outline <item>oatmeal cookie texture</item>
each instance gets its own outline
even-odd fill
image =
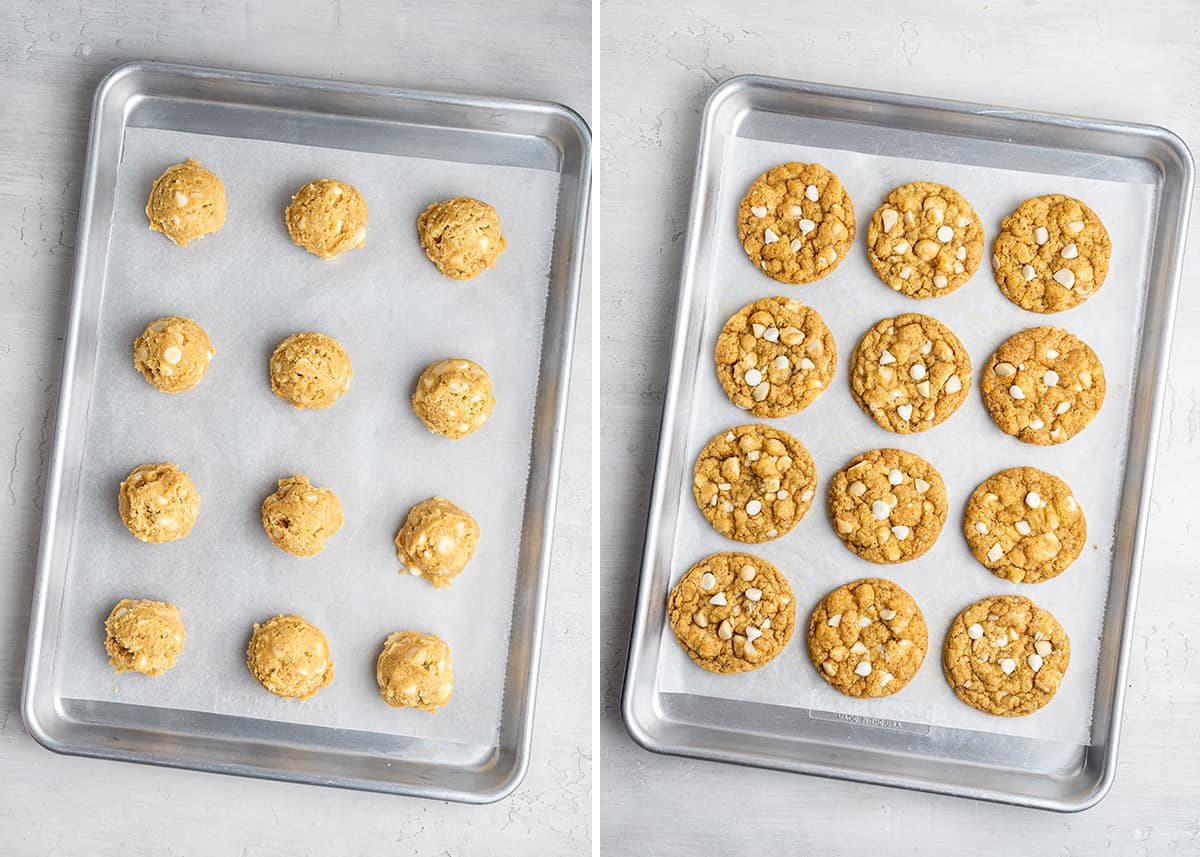
[[[186,537],[192,529],[199,512],[200,500],[196,487],[187,473],[170,463],[140,465],[121,483],[118,498],[118,510],[123,523],[135,537],[146,543],[161,544]]]
[[[191,390],[202,380],[215,353],[208,336],[202,327],[191,319],[173,316],[158,319],[150,323],[134,343],[133,352],[134,365],[150,384],[160,391],[174,394]]]
[[[831,272],[847,255],[854,238],[856,227],[853,204],[837,176],[820,164],[789,162],[772,168],[755,180],[740,203],[737,216],[739,238],[748,257],[763,273],[780,282],[795,284],[812,282]]]
[[[339,531],[343,523],[343,511],[339,500],[332,490],[311,485],[306,476],[299,475],[279,481],[277,491],[267,497],[261,507],[262,525],[267,535],[276,546],[287,553],[302,557],[312,556],[322,551],[328,539]]]
[[[767,297],[746,305],[728,320],[718,338],[714,357],[719,381],[732,403],[759,418],[781,417],[799,412],[812,403],[830,384],[836,371],[837,353],[833,336],[819,313],[795,300],[782,297]]]
[[[395,538],[396,553],[403,566],[401,572],[422,577],[435,587],[449,586],[453,578],[460,574],[474,556],[480,534],[480,527],[469,514],[447,499],[436,496],[420,503],[412,508]]]
[[[247,652],[247,667],[256,680],[267,690],[281,697],[307,699],[329,684],[334,679],[334,668],[327,640],[319,628],[297,615],[278,615],[261,625],[255,624]]]
[[[111,663],[117,673],[133,671],[149,676],[157,676],[174,667],[186,641],[186,634],[178,608],[172,604],[158,601],[122,599],[114,607],[105,623],[106,638],[105,647]]]
[[[1027,199],[1011,214],[1002,221],[1001,230],[993,245],[993,268],[996,281],[1007,298],[1024,309],[1042,313],[1058,312],[1080,305],[1101,288],[1107,275],[1112,247],[1108,233],[1098,216],[1081,201],[1060,193]]]
[[[470,197],[458,197],[449,200],[432,204],[418,218],[417,227],[421,245],[427,256],[442,274],[455,280],[468,280],[494,266],[499,255],[506,247],[506,240],[502,234],[497,210],[489,204]]]
[[[1052,614],[1022,596],[995,596],[972,604],[954,619],[946,637],[943,666],[946,679],[961,701],[985,713],[1006,716],[1019,716],[1032,713],[1050,702],[1062,681],[1070,660],[1069,638]]]
[[[705,669],[717,673],[736,673],[756,669],[771,661],[786,645],[794,631],[795,605],[790,585],[782,573],[767,561],[745,553],[719,553],[702,559],[686,573],[670,594],[668,614],[676,639],[692,660]]]
[[[431,363],[420,375],[411,398],[413,410],[431,432],[453,439],[459,439],[481,428],[489,419],[496,403],[490,378],[485,369],[479,364],[465,358],[451,358]]]
[[[433,713],[451,700],[454,682],[450,649],[444,641],[435,635],[407,630],[391,634],[386,640],[377,661],[377,681],[382,698],[392,707],[412,707]]]
[[[154,182],[145,211],[149,221],[150,230],[162,233],[179,246],[187,246],[190,242],[220,229],[225,223],[227,207],[224,185],[216,175],[200,166],[199,162],[190,160],[171,166]]]
[[[290,403],[297,409],[321,409],[329,407],[348,389],[353,373],[349,357],[339,342],[323,334],[314,332],[301,332],[287,337],[276,348],[269,361],[271,387],[276,396]]]
[[[350,185],[333,179],[324,178],[310,182],[298,189],[285,211],[285,224],[294,243],[322,259],[330,260],[348,250],[361,247],[365,244],[368,214],[366,203],[359,191]]]

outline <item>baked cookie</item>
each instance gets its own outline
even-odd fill
[[[187,246],[190,242],[218,230],[224,225],[227,209],[225,190],[221,181],[216,175],[200,166],[199,162],[191,159],[169,167],[153,184],[145,211],[149,221],[149,230],[161,232],[179,246]]]
[[[1096,214],[1081,201],[1059,193],[1027,199],[1001,223],[1001,231],[993,244],[993,267],[996,281],[1007,298],[1024,309],[1042,313],[1058,312],[1080,305],[1102,287],[1108,271],[1112,244],[1106,229]]]
[[[188,474],[171,463],[139,465],[120,485],[118,503],[120,517],[129,531],[140,540],[147,543],[160,544],[187,537],[199,513],[200,500],[196,487]]]
[[[490,417],[496,403],[490,378],[485,369],[479,364],[465,358],[450,358],[430,364],[420,375],[411,398],[412,408],[431,432],[455,439],[459,439],[481,428]]]
[[[747,256],[765,274],[778,281],[793,284],[813,282],[831,272],[847,255],[855,235],[856,227],[853,204],[837,176],[820,164],[789,162],[772,168],[757,178],[741,201],[738,211],[738,235]]]
[[[172,604],[158,601],[121,599],[114,607],[105,623],[106,638],[105,647],[111,663],[117,673],[135,671],[148,676],[157,676],[174,667],[185,642],[186,634],[178,608]]]
[[[811,456],[801,442],[786,432],[763,425],[744,425],[734,427],[713,437],[699,455],[694,470],[693,493],[701,512],[718,533],[740,542],[754,544],[772,540],[789,532],[809,510],[817,482],[816,470]]]
[[[829,592],[816,607],[810,619],[808,641],[812,662],[823,679],[847,696],[873,698],[891,695],[903,689],[920,669],[928,647],[928,630],[920,608],[910,594],[897,584],[885,579],[870,578],[854,581]]]
[[[269,361],[271,387],[276,396],[290,403],[298,410],[304,408],[321,409],[329,407],[347,390],[353,374],[352,366],[345,350],[337,341],[326,335],[314,332],[301,332],[289,336],[278,345]]]
[[[886,448],[867,451],[854,458],[832,479],[828,496],[828,511],[836,532],[850,550],[864,559],[881,564],[903,562],[919,557],[931,548],[939,536],[947,515],[948,504],[944,482],[938,471],[926,460],[903,450]]]
[[[305,475],[298,475],[290,478],[278,480],[278,490],[264,499],[261,510],[263,528],[273,543],[286,553],[302,557],[312,556],[323,551],[328,538],[339,531],[343,523],[343,511],[339,500],[333,491],[311,485]]]
[[[444,705],[451,699],[453,688],[453,675],[450,649],[444,641],[434,635],[408,630],[392,633],[386,640],[377,661],[377,681],[382,698],[392,707],[411,707],[435,713],[438,706]]]
[[[732,403],[759,418],[779,417],[797,413],[813,402],[829,385],[836,371],[837,351],[831,332],[817,311],[794,300],[781,297],[767,297],[746,305],[728,320],[717,340],[715,355],[718,379]]]
[[[862,337],[852,357],[850,385],[853,396],[863,410],[885,429],[903,434],[925,431],[949,418],[967,398],[971,380],[971,361],[965,346],[947,326],[927,315],[909,313],[881,320]]]
[[[400,572],[422,577],[437,588],[448,586],[470,561],[474,555],[480,534],[480,527],[469,514],[447,499],[436,496],[418,504],[411,509],[404,524],[398,532],[394,540],[398,556],[403,566]]]
[[[980,220],[968,202],[953,188],[930,182],[914,182],[894,189],[875,212],[868,227],[867,240],[868,257],[879,278],[891,288],[908,296],[921,299],[944,296],[966,283],[979,267],[983,251],[983,229]]]
[[[795,606],[790,586],[784,575],[768,562],[745,553],[721,553],[708,556],[692,567],[675,586],[669,597],[669,618],[676,638],[692,660],[705,669],[717,673],[734,673],[757,669],[772,660],[789,641],[794,628]]]
[[[979,485],[968,500],[964,520],[964,534],[975,558],[997,576],[1015,583],[1037,583],[1057,576],[1078,558],[1086,542],[1087,530],[1084,512],[1066,483],[1056,476],[1031,467],[1017,467],[998,472]]]
[[[449,200],[432,204],[418,217],[417,226],[421,245],[427,256],[444,276],[457,280],[467,280],[494,266],[498,256],[507,246],[496,209],[489,204],[469,197],[457,197]]]
[[[326,638],[318,628],[297,615],[278,615],[261,625],[255,624],[247,652],[247,667],[256,680],[267,690],[281,697],[307,699],[333,681],[334,668]]]
[[[302,186],[292,197],[290,205],[285,209],[285,224],[294,243],[325,260],[333,259],[345,251],[361,247],[365,244],[368,212],[365,200],[355,187],[339,181],[329,178],[312,181]]]
[[[968,607],[953,620],[946,637],[943,666],[947,681],[961,701],[985,713],[1006,716],[1026,715],[1040,709],[1053,698],[1066,672],[1070,658],[1069,638],[1053,615],[1024,597],[1011,595],[986,598]]]
[[[192,389],[202,380],[215,353],[207,334],[194,320],[173,316],[158,319],[150,323],[135,341],[133,351],[134,365],[150,384],[162,392],[179,393]]]
[[[1019,332],[1003,343],[991,357],[982,374],[982,392],[985,406],[1000,429],[1026,443],[1043,445],[1063,443],[1083,430],[1099,411],[1104,401],[1106,386],[1103,366],[1096,354],[1086,343],[1061,328],[1042,326]]]

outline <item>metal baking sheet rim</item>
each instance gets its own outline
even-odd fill
[[[21,716],[27,733],[45,748],[57,753],[242,776],[477,804],[491,803],[504,799],[519,786],[528,769],[561,458],[579,300],[590,191],[591,130],[583,118],[572,109],[559,103],[432,92],[149,61],[132,61],[114,68],[100,81],[93,96],[68,317],[46,489],[21,701]],[[107,744],[87,745],[57,739],[38,714],[38,663],[42,655],[42,623],[49,604],[49,561],[63,479],[62,451],[67,429],[58,415],[69,413],[75,378],[69,369],[75,362],[82,320],[82,293],[90,267],[86,257],[100,163],[101,115],[120,83],[139,74],[167,74],[214,81],[258,85],[274,90],[321,91],[449,107],[541,113],[554,116],[579,136],[579,173],[567,259],[552,258],[550,289],[554,290],[553,267],[566,266],[561,328],[545,333],[556,335],[562,343],[556,369],[560,385],[551,408],[550,450],[545,462],[544,510],[538,524],[542,533],[531,607],[530,650],[525,666],[527,678],[524,696],[513,701],[506,690],[501,718],[515,705],[521,713],[516,726],[511,762],[498,780],[478,789],[443,787],[434,782],[400,783],[351,776],[321,776],[252,764],[180,759],[169,755],[123,747],[120,735],[109,737]],[[503,721],[490,756],[473,770],[481,775],[504,763]],[[123,127],[132,103],[144,96],[139,93],[127,96],[120,120]],[[55,715],[64,717],[58,698],[54,699]],[[205,735],[200,743],[221,743]],[[521,600],[515,596],[514,611]]]
[[[1107,794],[1114,782],[1131,640],[1162,411],[1194,179],[1194,160],[1185,142],[1166,128],[996,107],[955,101],[747,74],[733,77],[717,85],[706,101],[700,134],[674,325],[675,336],[672,346],[635,606],[621,700],[622,719],[633,741],[651,752],[757,767],[1064,812],[1078,812],[1098,804]],[[1179,202],[1175,210],[1176,226],[1165,251],[1157,249],[1151,260],[1151,288],[1155,266],[1162,266],[1166,291],[1158,346],[1147,356],[1144,335],[1139,344],[1139,373],[1145,356],[1152,357],[1155,368],[1135,524],[1131,542],[1128,587],[1121,609],[1121,628],[1108,726],[1099,760],[1100,772],[1086,792],[1073,799],[1049,799],[1013,790],[964,787],[786,758],[723,750],[659,738],[650,727],[665,722],[656,691],[648,713],[639,708],[640,673],[639,663],[646,640],[653,602],[653,558],[659,538],[660,511],[666,486],[662,471],[670,455],[687,338],[678,334],[686,328],[692,305],[699,238],[697,220],[706,203],[706,174],[715,167],[709,164],[714,118],[724,101],[746,91],[759,89],[820,98],[840,99],[959,115],[986,116],[1013,123],[1141,137],[1159,144],[1175,161]],[[1085,757],[1095,755],[1096,743],[1085,746]],[[1165,187],[1166,167],[1157,164]]]

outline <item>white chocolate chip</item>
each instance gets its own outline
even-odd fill
[[[1011,674],[1016,668],[1016,664],[1014,660],[1010,658],[1003,658],[999,660],[999,665],[1004,673],[1007,675]]]
[[[865,677],[871,674],[872,668],[869,662],[864,660],[859,662],[855,667],[854,672],[861,677]]]
[[[815,365],[812,360],[807,357],[804,357],[800,360],[799,367],[802,370],[811,370],[815,368]]]
[[[1035,229],[1035,239],[1038,245],[1045,244],[1048,240],[1049,237],[1047,228],[1040,226]]]
[[[791,240],[790,245],[791,252],[795,253],[799,251],[802,247],[802,243],[799,238],[795,238]]]
[[[887,365],[896,362],[896,358],[886,349],[884,349],[880,357],[879,362],[882,365]]]
[[[933,280],[935,287],[939,289],[947,287],[948,283],[948,279],[943,275],[939,274],[934,276]]]
[[[913,410],[912,405],[908,404],[904,404],[897,407],[897,412],[902,419],[906,420],[910,420]]]
[[[1057,358],[1059,356],[1059,352],[1055,349],[1049,348],[1046,353],[1047,357],[1051,359]]]
[[[723,640],[729,641],[733,635],[732,627],[728,619],[721,622],[718,628],[718,637]]]
[[[962,262],[956,261],[953,267],[954,273],[959,274],[964,273],[965,268]]]
[[[930,382],[927,380],[923,380],[916,385],[918,391],[921,396],[928,398],[930,395]]]
[[[746,598],[753,602],[760,602],[763,593],[760,589],[751,587],[745,590],[745,594]]]
[[[904,475],[897,469],[892,469],[889,473],[889,483],[892,485],[898,485],[902,483],[904,479]]]
[[[787,356],[782,354],[777,356],[773,362],[774,366],[779,369],[788,369],[790,366],[790,362]]]
[[[801,219],[798,223],[798,227],[800,228],[802,235],[807,235],[813,231],[816,227],[816,225],[811,219]]]
[[[872,620],[866,615],[860,615],[858,624],[860,628],[864,628],[872,624]],[[864,645],[863,651],[865,651],[865,647]]]
[[[1046,640],[1039,640],[1035,642],[1034,647],[1036,652],[1043,657],[1050,655],[1053,649],[1050,641]]]
[[[760,206],[751,206],[751,212],[755,217],[762,218],[766,216],[768,212],[766,207]]]
[[[779,236],[773,231],[771,229],[767,228],[764,233],[764,244],[771,244],[779,241]]]
[[[762,505],[760,500],[754,499],[747,502],[745,509],[747,514],[751,516],[757,515],[761,510]]]
[[[898,540],[904,541],[910,534],[910,528],[903,525],[896,525],[891,528],[892,532]]]
[[[956,252],[956,258],[960,261],[965,261],[967,257],[967,250],[966,246],[960,246]]]
[[[1009,391],[1012,398],[1016,400],[1023,400],[1025,397],[1023,390],[1017,385],[1015,384],[1010,386]]]
[[[756,570],[753,565],[747,564],[742,567],[739,574],[740,578],[744,581],[752,581],[756,576]]]
[[[860,640],[851,646],[849,651],[853,654],[863,655],[867,653],[867,648]],[[861,625],[861,618],[860,621],[860,627],[866,627]]]
[[[914,363],[909,371],[910,377],[914,380],[919,381],[925,377],[926,373],[926,367],[921,363]]]
[[[1067,268],[1056,270],[1053,275],[1053,279],[1060,284],[1067,288],[1071,288],[1074,284],[1075,280],[1074,272]]]
[[[772,326],[765,329],[763,333],[763,337],[766,341],[775,342],[779,340],[780,336],[780,332],[778,328]]]
[[[982,627],[979,623],[975,623],[967,628],[967,633],[969,638],[977,640],[982,638],[984,632]]]
[[[716,586],[716,578],[711,572],[705,572],[701,577],[700,583],[703,590],[710,591]]]
[[[1033,280],[1036,276],[1036,272],[1032,265],[1023,265],[1022,272],[1022,276],[1026,282]]]
[[[696,625],[702,628],[706,628],[708,623],[706,617],[703,613],[698,611],[693,615],[693,620]]]
[[[1068,401],[1064,401],[1057,406],[1055,410],[1056,414],[1061,415],[1065,413],[1070,410],[1070,404]]]
[[[882,671],[880,674],[880,686],[881,688],[885,687],[893,680],[894,676],[890,672]]]
[[[841,612],[828,618],[827,623],[830,627],[836,628],[840,626],[842,616]]]
[[[1027,661],[1031,669],[1032,669],[1036,672],[1042,668],[1043,664],[1043,658],[1034,652],[1027,657]]]
[[[906,281],[910,278],[913,269],[909,266],[904,266],[899,273],[899,278]]]
[[[1039,494],[1032,491],[1026,494],[1025,501],[1026,505],[1033,509],[1039,509],[1043,504],[1042,500]]]
[[[186,206],[189,200],[188,196],[176,190],[174,196],[178,207],[182,207]]]
[[[952,228],[946,225],[944,225],[938,228],[936,235],[939,241],[944,244],[952,240],[954,233]]]
[[[1044,422],[1039,418],[1035,417],[1029,423],[1029,428],[1036,430],[1041,430],[1044,426]]]
[[[918,493],[926,493],[931,487],[930,483],[918,477],[914,481],[914,485]]]
[[[993,372],[999,377],[1010,377],[1015,375],[1017,370],[1012,364],[1005,362],[1000,362],[995,365]]]
[[[764,381],[752,389],[752,397],[754,401],[760,402],[765,400],[768,396],[770,387],[768,381]]]
[[[954,375],[947,380],[944,389],[946,393],[956,393],[962,389],[962,382],[958,375]]]
[[[1061,254],[1062,258],[1067,259],[1072,259],[1078,257],[1078,250],[1076,244],[1073,242],[1068,244],[1062,249]]]
[[[762,636],[762,631],[752,626],[748,626],[745,631],[746,636],[748,641],[754,641]]]
[[[895,254],[903,254],[907,252],[910,246],[908,241],[902,240],[895,243],[892,249]]]
[[[805,194],[806,198],[811,201],[817,201],[819,198],[819,190],[813,185],[809,185],[806,187]]]
[[[1029,535],[1031,532],[1031,527],[1029,523],[1023,520],[1015,522],[1015,528],[1020,535],[1025,536]]]
[[[996,543],[988,550],[987,557],[990,561],[995,562],[999,561],[1003,557],[1004,552],[999,543]]]
[[[864,483],[858,480],[856,480],[847,487],[850,494],[856,497],[860,497],[866,492],[866,487]]]
[[[1072,221],[1067,224],[1067,230],[1072,234],[1077,234],[1084,229],[1084,223],[1081,221],[1075,220],[1077,221]]]
[[[1043,377],[1043,382],[1049,387],[1056,386],[1060,378],[1057,372],[1052,369],[1046,371]]]
[[[710,598],[710,603],[716,606],[727,606],[727,601],[725,593],[723,591],[718,593]]]
[[[895,611],[889,608],[881,608],[879,611],[879,617],[885,621],[889,621],[895,617],[896,613]]]
[[[800,205],[792,205],[790,209],[791,217],[798,218],[802,216],[802,209]]]
[[[752,387],[756,386],[762,382],[762,376],[759,370],[752,368],[747,370],[744,376],[744,380],[747,385]]]
[[[872,515],[876,520],[884,520],[889,516],[891,507],[885,502],[881,500],[877,500],[873,502],[871,509]]]
[[[978,534],[985,535],[989,533],[989,529],[985,523],[981,521],[977,521],[974,525],[974,528]]]
[[[882,226],[885,232],[889,231],[899,222],[899,215],[894,209],[883,209],[881,213]]]
[[[177,346],[171,345],[166,348],[163,353],[163,359],[168,363],[173,365],[179,363],[182,358],[182,352]]]

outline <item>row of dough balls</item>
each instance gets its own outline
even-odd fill
[[[334,680],[334,667],[328,642],[322,631],[299,615],[277,615],[261,625],[255,622],[245,658],[249,671],[264,688],[279,697],[308,699]],[[376,662],[376,676],[381,697],[392,707],[411,707],[433,712],[450,700],[454,689],[450,647],[436,635],[406,629],[387,636]],[[154,678],[173,668],[185,645],[186,633],[179,609],[172,603],[142,599],[121,599],[105,621],[105,648],[116,673],[137,672]]]
[[[458,197],[430,205],[418,218],[417,227],[422,249],[443,275],[456,280],[471,279],[494,264],[506,245],[496,208],[487,203],[468,197]],[[347,183],[327,178],[310,182],[297,189],[283,215],[292,242],[326,261],[366,243],[368,209],[361,192]],[[221,179],[192,159],[170,166],[153,184],[145,210],[150,229],[163,234],[179,246],[186,246],[192,241],[219,230],[225,223],[227,208],[225,189]]]
[[[748,257],[762,273],[778,281],[794,284],[812,282],[832,272],[848,254],[857,231],[853,203],[837,176],[819,163],[788,162],[759,175],[742,199],[737,213],[739,238]],[[1082,201],[1060,193],[1028,198],[1003,220],[993,246],[993,274],[1006,298],[1025,309],[1046,314],[1079,306],[1102,287],[1109,268],[1112,241],[1099,217]],[[893,189],[872,216],[867,232],[867,256],[878,277],[893,290],[917,299],[945,296],[965,283],[977,270],[983,255],[984,237],[981,220],[966,199],[951,187],[919,180]]]
[[[449,358],[432,363],[422,371],[411,397],[412,408],[430,431],[456,440],[481,428],[490,417],[496,403],[490,377],[481,365],[465,358]],[[298,409],[323,409],[332,406],[348,389],[353,373],[348,354],[341,344],[325,334],[309,331],[291,335],[278,344],[268,363],[271,388],[275,395]],[[133,364],[149,383],[160,391],[175,394],[194,389],[204,377],[216,352],[206,331],[193,319],[173,316],[153,320],[133,343]]]
[[[1020,595],[987,597],[965,608],[950,624],[943,648],[943,673],[959,700],[987,714],[1008,716],[1027,715],[1045,706],[1057,692],[1070,661],[1070,639],[1053,615]],[[795,626],[796,601],[787,578],[774,565],[750,554],[722,553],[705,557],[685,574],[669,595],[668,614],[677,641],[694,662],[712,673],[731,674],[757,669],[772,661],[788,645]],[[928,628],[917,601],[894,581],[868,577],[840,586],[826,594],[811,612],[807,644],[812,663],[821,678],[844,695],[861,698],[881,698],[899,692],[917,675],[929,647]]]
[[[819,312],[792,298],[768,297],[749,303],[728,319],[717,340],[714,356],[718,378],[731,402],[758,418],[775,418],[798,413],[817,399],[830,385],[836,371],[837,351],[833,336]],[[1086,428],[1102,407],[1107,387],[1102,363],[1090,345],[1062,328],[1042,325],[1017,332],[996,349],[982,373],[981,390],[988,411],[998,428],[1024,442],[1042,445],[1062,444]],[[909,313],[880,320],[863,335],[852,356],[850,386],[854,399],[866,414],[887,430],[903,434],[925,431],[949,418],[968,397],[972,372],[971,359],[962,341],[945,325],[927,314]]]

